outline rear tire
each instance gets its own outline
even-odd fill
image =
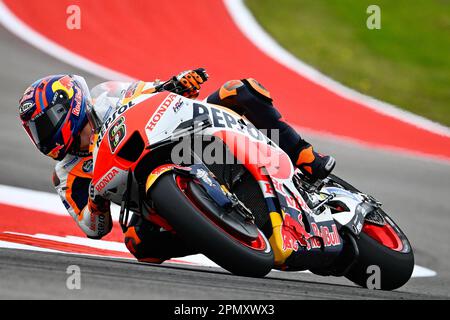
[[[176,175],[169,173],[159,178],[149,192],[159,214],[168,221],[168,222],[185,241],[212,260],[225,269],[236,275],[255,277],[262,277],[271,271],[274,261],[273,252],[268,241],[262,232],[258,230],[265,244],[263,248],[252,248],[243,244],[237,239],[207,217],[205,213],[200,212],[199,208],[190,200],[183,190],[180,189],[176,181]]]

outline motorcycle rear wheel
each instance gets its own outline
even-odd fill
[[[255,277],[262,277],[269,273],[273,267],[274,261],[273,251],[267,239],[259,229],[258,240],[250,241],[230,233],[220,222],[213,219],[202,207],[201,202],[203,197],[193,197],[189,189],[189,184],[194,182],[180,184],[180,177],[172,173],[167,173],[157,180],[150,191],[150,197],[154,203],[158,213],[164,218],[185,241],[219,265],[225,269],[236,275]],[[221,210],[218,206],[216,210]]]

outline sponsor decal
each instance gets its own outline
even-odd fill
[[[105,174],[105,175],[95,186],[95,188],[97,192],[101,192],[114,178],[119,172],[116,168],[112,168],[109,172]]]
[[[90,224],[89,229],[94,232],[96,231],[96,215],[92,214],[90,214]]]
[[[108,128],[117,118],[117,117],[121,115],[129,109],[135,106],[134,102],[129,102],[129,103],[118,108],[116,110],[102,125],[100,129],[96,145],[99,146]]]
[[[21,103],[25,101],[33,98],[34,94],[34,87],[30,86],[25,91],[23,96],[19,102],[20,105]]]
[[[338,232],[336,224],[333,223],[331,227],[331,231],[327,226],[322,226],[318,227],[316,223],[311,223],[312,230],[315,236],[321,237],[323,239],[324,245],[325,247],[336,246],[341,245],[341,240],[339,235]]]
[[[70,161],[63,165],[63,168],[66,169],[67,169],[72,166],[77,162],[79,158],[76,156],[74,156]]]
[[[113,124],[109,130],[109,142],[110,148],[112,153],[114,153],[117,148],[123,140],[126,134],[126,132],[125,117],[121,117]]]
[[[57,158],[58,157],[60,152],[64,147],[64,145],[61,145],[57,143],[55,148],[46,155],[53,158]]]
[[[80,90],[78,90],[75,95],[75,102],[76,104],[74,109],[73,107],[72,113],[76,116],[78,117],[80,113],[81,105],[82,97],[81,99],[81,94]]]
[[[301,214],[298,215],[296,219],[286,212],[283,219],[283,226],[281,231],[283,242],[283,251],[289,250],[298,251],[301,246],[309,250],[322,248],[322,242],[324,247],[332,247],[341,245],[341,239],[338,233],[337,227],[333,222],[331,229],[327,226],[319,226],[315,223],[311,223],[311,227],[312,233],[307,233],[301,220]]]
[[[258,181],[259,184],[261,188],[261,190],[263,190],[264,197],[267,198],[272,197],[276,197],[274,189],[270,183],[266,181],[260,180],[262,181]]]
[[[283,225],[281,229],[281,233],[283,241],[283,250],[285,251],[289,250],[298,251],[300,243],[303,247],[307,247],[308,244],[306,240],[310,235],[306,232],[302,222],[298,219],[294,219],[289,213],[285,213],[283,217]]]
[[[174,114],[175,113],[177,113],[181,108],[184,104],[183,100],[182,99],[181,97],[175,104],[173,107]]]
[[[100,236],[103,236],[106,232],[105,220],[105,216],[102,214],[90,214],[90,225],[89,229],[94,232],[98,232],[96,233]]]
[[[35,107],[35,103],[30,101],[29,101],[21,104],[19,108],[19,112],[20,116],[22,116],[28,112]]]
[[[56,104],[55,103],[58,98],[60,94],[57,92],[55,93],[54,94],[52,100],[52,104]]]
[[[73,97],[74,93],[72,78],[69,76],[65,76],[57,81],[55,81],[52,85],[52,89],[55,94],[58,90],[61,90],[67,93],[68,97],[71,98]]]
[[[59,79],[59,83],[65,88],[68,90],[70,90],[73,86],[73,84],[72,77],[71,77],[67,75]]]
[[[152,131],[161,118],[163,116],[167,109],[177,96],[178,95],[172,94],[170,94],[164,101],[156,111],[153,115],[149,122],[147,123],[146,128],[147,130]]]
[[[97,216],[98,218],[97,224],[98,232],[99,235],[102,236],[106,234],[106,223],[105,215],[103,214]]]
[[[136,82],[132,84],[127,90],[124,96],[125,99],[128,99],[134,96],[137,88],[140,82]]]
[[[90,160],[86,160],[83,164],[82,167],[82,171],[86,173],[91,173],[93,168],[93,159],[88,159]]]
[[[258,141],[268,141],[268,138],[259,130],[255,126],[249,122],[245,122],[239,117],[223,109],[210,106],[209,108],[199,103],[193,103],[193,119],[201,115],[206,114],[210,117],[211,123],[217,128],[226,128],[238,131],[238,132],[247,134]]]

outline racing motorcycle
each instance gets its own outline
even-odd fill
[[[158,86],[156,92],[148,93],[137,90],[136,86],[129,88],[115,110],[101,119],[91,107],[88,114],[96,130],[93,177],[91,191],[121,206],[119,221],[124,233],[127,229],[130,213],[137,214],[166,230],[179,234],[182,239],[220,266],[236,275],[263,277],[274,268],[286,271],[308,270],[323,276],[344,276],[360,286],[368,287],[372,268],[378,268],[381,282],[378,288],[388,290],[400,288],[410,279],[414,265],[413,251],[406,236],[382,208],[382,204],[373,197],[360,191],[339,177],[332,175],[322,181],[311,182],[296,169],[285,152],[274,142],[243,117],[227,108],[182,97],[182,89],[169,81]],[[196,71],[206,78],[206,74],[200,69]]]

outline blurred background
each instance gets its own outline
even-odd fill
[[[390,1],[386,0],[375,1],[333,0],[321,1],[299,0],[280,0],[276,6],[272,0],[246,0],[245,2],[265,29],[283,46],[302,60],[338,81],[359,91],[446,125],[450,125],[450,2],[441,0]],[[366,9],[373,3],[380,8],[381,29],[367,29],[366,21],[370,15]]]
[[[380,200],[409,237],[416,251],[416,264],[437,271],[437,276],[412,279],[401,291],[407,293],[450,297],[449,203],[447,199],[450,192],[450,140],[447,129],[450,124],[450,2],[444,0],[416,1],[376,1],[381,10],[381,30],[369,30],[365,24],[369,15],[366,11],[371,1],[361,0],[268,0],[222,1],[218,0],[168,1],[121,0],[109,1],[3,0],[0,9],[0,88],[2,100],[0,123],[0,184],[53,193],[51,178],[54,162],[39,153],[28,139],[17,117],[19,97],[32,81],[50,74],[72,73],[84,76],[91,87],[107,79],[126,77],[146,80],[163,79],[190,68],[206,67],[212,79],[203,88],[202,98],[228,80],[254,77],[271,91],[276,105],[291,123],[321,152],[334,155],[337,160],[336,173],[364,191],[371,193]],[[283,48],[302,61],[327,76],[353,89],[439,123],[444,134],[427,130],[376,111],[320,85],[265,53],[254,39],[248,38],[239,23],[240,11],[232,3],[243,4],[262,28]],[[77,30],[66,29],[67,7],[74,4],[81,8],[81,28]],[[54,50],[46,41],[106,68],[100,69]],[[312,280],[348,285],[344,280],[307,278]],[[220,283],[214,283],[214,275],[210,275],[210,285],[220,287]]]

